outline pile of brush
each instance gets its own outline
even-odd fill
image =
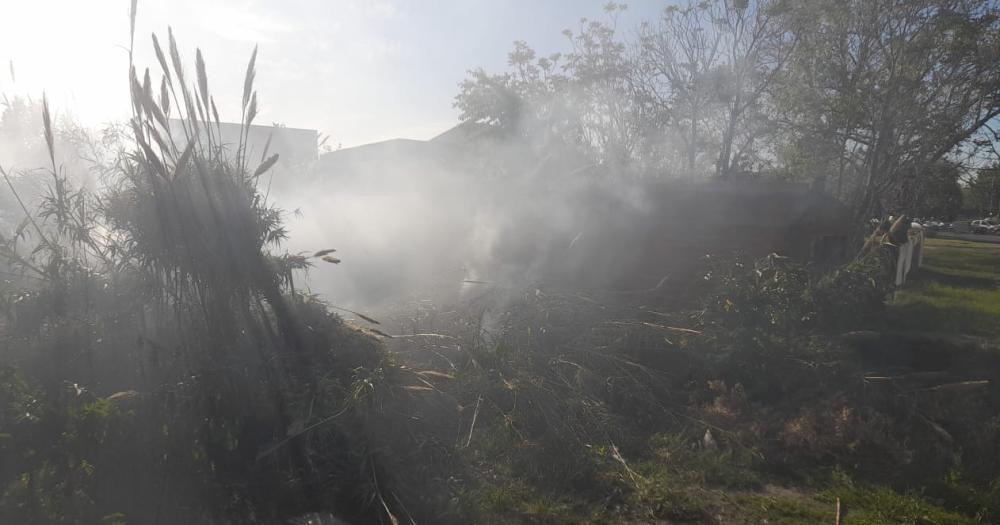
[[[461,304],[445,308],[417,302],[381,320],[388,348],[398,360],[427,380],[425,387],[414,392],[447,411],[446,425],[435,434],[434,441],[447,457],[430,477],[454,497],[449,507],[461,519],[478,519],[476,493],[507,482],[535,484],[547,493],[606,492],[593,497],[604,498],[618,489],[609,486],[598,450],[617,450],[626,457],[640,453],[649,434],[682,426],[689,421],[690,386],[706,376],[706,362],[699,356],[702,334],[690,312],[664,310],[620,294],[590,295],[575,292],[533,289],[512,298],[505,290],[493,290]]]
[[[983,474],[983,470],[960,458],[965,449],[992,463],[998,450],[985,443],[997,435],[988,415],[993,387],[982,379],[948,381],[920,370],[907,372],[860,357],[838,334],[846,327],[862,327],[876,320],[890,289],[882,249],[820,277],[793,261],[773,256],[752,263],[709,261],[702,297],[690,302],[664,301],[659,294],[589,294],[532,288],[516,295],[497,289],[458,305],[438,306],[418,301],[381,320],[380,330],[394,356],[427,383],[409,391],[446,413],[424,411],[420,419],[436,413],[434,439],[417,440],[437,454],[426,478],[434,489],[452,493],[455,521],[532,521],[532,497],[583,504],[610,522],[637,515],[672,516],[668,503],[646,499],[657,474],[643,471],[653,465],[671,465],[689,456],[699,471],[682,473],[713,489],[761,489],[767,483],[798,483],[803,472],[821,477],[838,468],[866,480],[912,488],[914,483],[934,483],[954,467]],[[695,507],[685,519],[711,520],[711,508]],[[951,375],[989,364],[956,363]],[[663,460],[658,443],[670,440],[673,455]],[[581,519],[576,507],[562,510],[567,520]],[[491,502],[513,490],[507,507]]]

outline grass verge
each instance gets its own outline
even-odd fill
[[[923,266],[906,288],[898,293],[888,312],[890,324],[896,329],[924,331],[930,330],[967,335],[1000,336],[1000,244],[993,244],[941,239],[929,239],[925,248]]]

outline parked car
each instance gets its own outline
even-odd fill
[[[979,220],[975,220],[970,223],[970,230],[972,233],[992,235],[1000,234],[1000,225],[998,225],[990,219],[983,219]]]

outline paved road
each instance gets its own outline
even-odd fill
[[[994,235],[987,235],[967,233],[939,232],[936,238],[950,239],[997,244],[1000,244],[1000,236]]]

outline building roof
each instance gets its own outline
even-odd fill
[[[289,167],[314,162],[318,156],[318,132],[314,130],[273,125],[272,126],[252,125],[246,129],[245,136],[249,158],[256,158],[278,154],[281,166]],[[244,125],[237,123],[222,122],[217,124],[212,123],[213,133],[217,129],[223,145],[233,150],[243,135]],[[184,137],[184,128],[181,120],[171,118],[168,122],[171,134],[176,139]]]

